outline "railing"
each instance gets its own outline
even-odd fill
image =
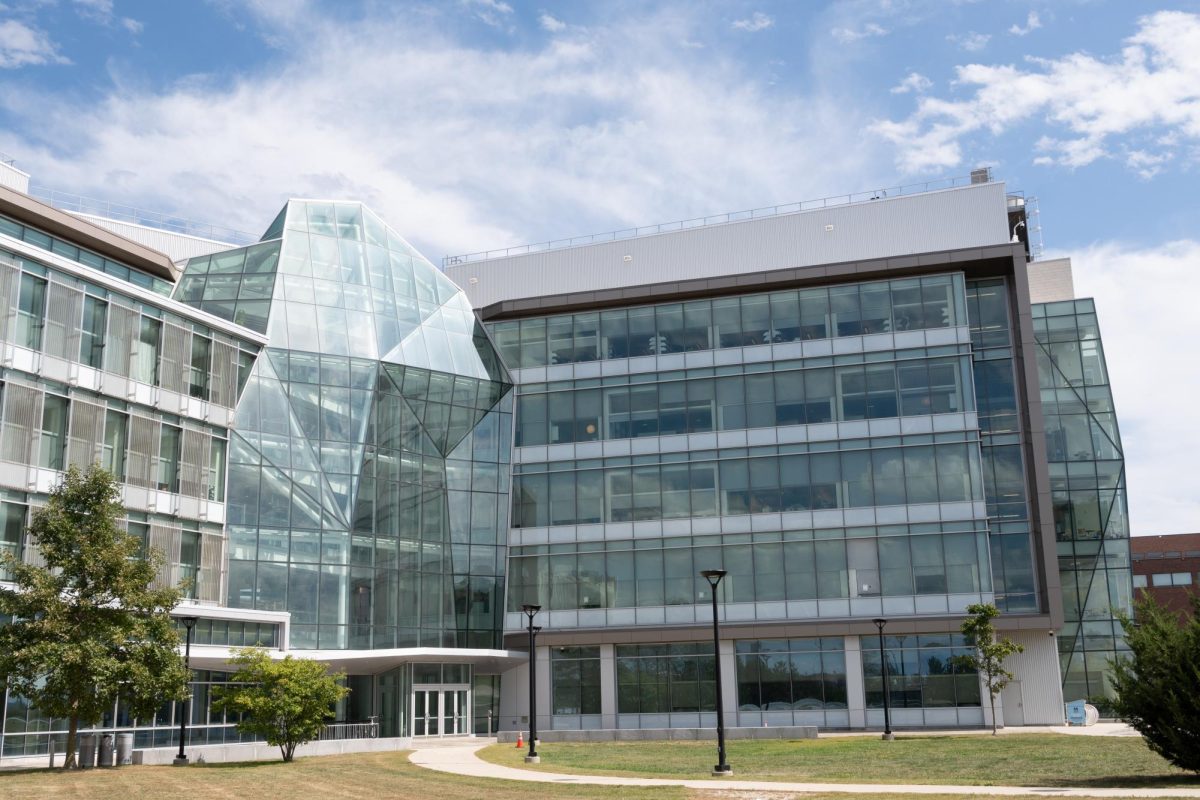
[[[231,228],[198,222],[157,212],[37,186],[30,186],[29,195],[66,212],[102,217],[180,234],[241,246],[251,244],[258,240],[257,236]]]
[[[787,204],[651,225],[500,249],[443,257],[443,267],[504,257],[571,248],[577,246],[630,239],[644,236],[740,221],[770,217],[810,210],[854,204],[963,186],[981,182],[977,176],[967,175],[802,201]]]
[[[320,741],[374,738],[379,738],[379,723],[375,717],[367,721],[361,721],[332,723],[325,726],[318,738]]]

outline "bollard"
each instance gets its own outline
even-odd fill
[[[112,733],[104,733],[99,738],[99,754],[98,765],[105,768],[114,766],[113,760],[114,752],[114,737]]]
[[[78,735],[78,766],[82,769],[90,769],[95,767],[97,754],[98,736],[93,733],[82,733]]]
[[[116,735],[116,760],[117,766],[124,766],[132,764],[134,733],[121,733]]]

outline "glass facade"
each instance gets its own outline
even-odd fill
[[[190,261],[178,286],[177,299],[266,332],[270,344],[253,369],[238,407],[230,444],[228,528],[231,545],[227,602],[232,607],[290,611],[292,648],[369,649],[404,647],[500,647],[499,616],[502,607],[512,399],[510,379],[462,292],[362,205],[292,201],[272,229],[278,239]]]
[[[1114,611],[1132,612],[1131,564],[1123,453],[1093,300],[1079,300],[1033,305],[1034,327],[1038,348],[1038,373],[1046,425],[1046,437],[1059,567],[1063,588],[1065,624],[1058,641],[1064,678],[1064,695],[1067,701],[1109,695],[1109,660],[1128,651]]]
[[[709,602],[709,584],[698,574],[701,569],[722,568],[728,572],[721,589],[724,602],[758,602],[990,592],[991,577],[987,568],[987,530],[974,522],[924,524],[680,537],[676,536],[516,547],[510,557],[509,611],[517,611],[527,602],[552,610],[649,607]]]
[[[692,301],[494,323],[491,328],[505,364],[521,368],[747,346],[957,326],[965,322],[961,275],[954,274]]]
[[[524,384],[519,391],[516,445],[527,446],[635,438],[951,413],[974,410],[969,357],[965,347],[949,347],[824,357],[798,361],[748,364],[665,373],[624,375],[549,384]],[[963,352],[963,356],[929,357],[933,354]]]
[[[961,707],[977,707],[981,705],[980,681],[977,672],[954,665],[953,657],[972,653],[962,633],[947,633],[910,636],[884,636],[884,647],[888,668],[889,703],[893,709]],[[883,708],[882,670],[878,637],[863,636],[861,642],[867,708]]]
[[[818,711],[847,708],[847,683],[844,641],[841,637],[764,640],[740,640],[736,642],[738,711]]]
[[[691,712],[715,712],[715,665],[711,643],[677,643],[665,644],[618,645],[615,648],[617,685],[616,692],[618,714],[667,714]]]
[[[556,716],[597,715],[601,714],[600,646],[551,647],[551,670],[552,714]]]
[[[1023,442],[1020,430],[1013,358],[1013,343],[1008,280],[1003,278],[967,281],[967,305],[972,341],[975,389],[981,438],[984,482],[990,531],[991,557],[997,607],[1004,612],[1027,612],[1039,610],[1035,575],[1033,537],[1027,498],[1027,479],[1023,458]]]

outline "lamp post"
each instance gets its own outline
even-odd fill
[[[188,673],[188,695],[182,704],[179,738],[179,751],[173,762],[176,765],[188,765],[188,759],[185,753],[185,744],[187,720],[191,710],[191,695],[190,648],[192,637],[192,631],[198,620],[195,616],[181,617],[181,621],[186,629],[185,660],[185,667]]]
[[[533,621],[535,616],[542,608],[538,605],[526,604],[522,606],[522,610],[528,617],[527,629],[529,638],[529,716],[530,724],[529,747],[528,755],[524,758],[526,763],[540,763],[540,758],[537,753],[536,690],[536,653],[535,646],[536,634],[541,630],[541,626],[534,626]]]
[[[713,614],[713,630],[717,723],[718,751],[718,762],[711,771],[714,776],[731,776],[732,770],[726,757],[721,666],[719,647],[719,624],[717,598],[717,587],[728,572],[720,569],[702,570],[700,573],[709,583],[711,590]]]
[[[886,741],[894,740],[894,735],[891,729],[890,720],[890,691],[888,669],[883,633],[884,628],[887,623],[886,619],[879,618],[872,620],[878,629],[881,664],[884,716],[884,732],[881,738]]]

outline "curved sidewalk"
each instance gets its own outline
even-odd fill
[[[805,783],[727,779],[663,779],[567,774],[521,769],[492,764],[478,758],[477,751],[491,743],[467,740],[460,743],[439,743],[435,746],[422,747],[414,742],[417,748],[410,755],[411,762],[424,768],[473,777],[559,784],[626,786],[681,786],[692,790],[804,793],[882,794],[1012,796],[1099,797],[1200,798],[1200,788],[1150,789],[1128,788],[1082,788],[892,784]]]

